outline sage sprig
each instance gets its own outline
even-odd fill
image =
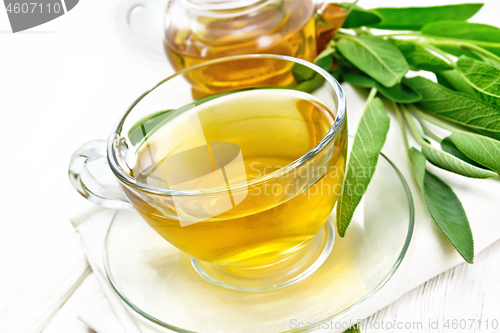
[[[375,88],[380,94],[389,99],[399,103],[413,103],[418,101],[421,99],[421,95],[410,88],[406,85],[402,83],[396,84],[388,88],[382,85],[375,80],[363,74],[363,73],[350,72],[344,74],[343,78],[345,81],[357,86],[365,88]]]
[[[355,66],[380,83],[384,86],[391,87],[400,82],[409,69],[409,66],[404,57],[398,49],[386,40],[373,36],[365,36],[353,37],[349,35],[340,35],[343,37],[338,42],[336,46],[342,55]]]
[[[422,77],[415,77],[404,81],[413,89],[421,94],[422,98],[415,106],[421,110],[445,119],[449,121],[468,128],[473,131],[484,134],[496,139],[500,139],[500,108],[494,105],[480,99],[461,92],[451,90],[437,83]]]
[[[341,196],[338,202],[337,215],[337,229],[340,236],[343,237],[347,228],[351,222],[354,212],[366,190],[374,173],[381,150],[385,143],[390,124],[390,119],[386,112],[382,102],[379,98],[374,97],[376,94],[376,89],[372,89],[370,93],[354,139],[353,147],[351,152],[344,183],[344,188]]]
[[[475,166],[484,168],[484,167],[469,158],[457,148],[455,144],[451,141],[450,136],[447,137],[443,139],[442,138],[440,145],[442,150],[470,164],[475,165]]]
[[[423,195],[430,214],[438,226],[452,244],[467,262],[472,263],[474,255],[473,246],[473,237],[467,217],[460,200],[449,186],[435,175],[426,170],[425,166],[426,162],[426,157],[416,148],[412,147],[409,151],[410,157],[419,187]]]
[[[473,16],[482,8],[483,4],[458,4],[456,5],[437,6],[429,7],[385,8],[376,8],[374,11],[378,13],[382,18],[381,23],[375,25],[371,24],[367,25],[375,28],[393,30],[413,30],[418,31],[428,23],[444,20],[448,20],[465,21]]]
[[[345,81],[362,89],[368,87],[371,91],[355,137],[347,169],[343,193],[338,203],[337,216],[337,228],[340,236],[344,236],[357,206],[364,193],[354,193],[352,188],[367,188],[372,174],[356,177],[354,170],[373,170],[377,162],[376,157],[384,145],[389,122],[382,103],[374,94],[392,102],[403,132],[404,140],[415,176],[431,216],[440,229],[467,262],[473,263],[473,239],[467,216],[459,199],[450,186],[426,169],[427,162],[447,171],[471,178],[499,178],[500,169],[500,28],[487,25],[467,22],[484,5],[480,4],[458,4],[449,6],[363,9],[357,5],[350,13],[343,28],[330,43],[327,49],[316,62],[341,81]],[[438,83],[419,76],[407,78],[408,71],[425,71],[435,73]],[[447,137],[440,137],[427,126],[428,121],[451,132]],[[422,148],[408,147],[406,126]],[[399,30],[393,33],[377,34],[375,29]]]
[[[450,140],[454,143],[457,148],[464,153],[467,157],[488,168],[500,174],[500,141],[471,133],[463,132],[455,132],[450,136]]]

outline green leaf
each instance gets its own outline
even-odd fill
[[[491,66],[483,62],[479,61],[463,56],[458,59],[457,64],[458,68],[472,86],[477,90],[484,94],[485,94],[500,98],[500,69]]]
[[[307,81],[303,81],[293,88],[293,89],[305,92],[310,93],[314,91],[323,85],[325,81],[325,79],[321,74],[317,73],[313,76],[313,78]]]
[[[425,169],[426,159],[424,155],[418,150],[412,147],[409,151],[410,158],[417,180],[430,214],[437,225],[464,259],[469,263],[473,263],[474,253],[474,246],[472,232],[465,212],[459,199],[451,188],[445,183],[437,177]]]
[[[426,158],[424,154],[422,153],[417,149],[413,147],[411,148],[410,148],[408,152],[413,169],[413,171],[416,177],[418,185],[423,192],[423,180],[425,176],[426,170]]]
[[[332,56],[334,52],[335,54],[335,49],[331,48],[332,47],[328,47],[324,50],[315,58],[314,63],[318,66],[327,71],[331,70],[333,63],[333,58]]]
[[[457,90],[449,81],[444,75],[443,76],[441,71],[441,73],[437,72],[439,73],[435,73],[436,77],[438,83],[449,89],[453,90]]]
[[[383,86],[376,81],[369,77],[359,73],[350,72],[343,75],[343,79],[348,82],[354,85],[366,88],[375,88],[385,97],[398,103],[413,103],[418,101],[422,98],[420,95],[412,90],[407,86],[401,83],[389,88]]]
[[[362,72],[358,69],[345,58],[343,57],[341,57],[336,60],[338,68],[342,71],[343,75],[344,74],[352,72],[360,72],[360,73]]]
[[[469,263],[473,263],[474,255],[474,243],[472,233],[467,216],[459,199],[451,188],[439,178],[427,171],[424,180],[424,194],[426,203],[429,211],[432,217],[438,226],[463,258]]]
[[[344,80],[342,71],[340,68],[329,72],[339,83],[342,83]]]
[[[311,68],[307,66],[297,63],[295,63],[292,68],[291,70],[292,74],[296,81],[300,83],[301,82],[305,81],[310,80],[314,77],[315,73],[315,71]]]
[[[409,69],[409,67],[404,57],[396,47],[387,41],[375,36],[362,36],[358,37],[343,35],[344,37],[339,40],[337,44],[337,48],[345,58],[358,68],[383,85],[387,87],[391,87],[400,82]]]
[[[477,167],[483,168],[485,167],[481,165],[469,158],[457,148],[455,144],[451,141],[450,137],[445,137],[441,142],[441,149],[446,152],[468,163],[476,166]]]
[[[451,134],[450,139],[461,152],[474,161],[500,174],[500,142],[496,140],[484,136],[463,132],[455,132]]]
[[[462,160],[448,153],[433,147],[429,145],[422,145],[422,152],[431,163],[439,167],[457,174],[472,178],[486,179],[487,178],[498,178],[498,174],[494,172],[484,169],[478,167],[465,162]]]
[[[363,26],[376,25],[382,21],[382,16],[377,12],[373,10],[366,10],[358,6],[354,6],[342,26],[342,28],[347,29],[357,28]]]
[[[437,79],[439,83],[448,88],[454,90],[459,91],[472,96],[477,97],[476,91],[471,87],[460,73],[456,70],[442,71],[444,72],[435,73]]]
[[[429,143],[429,141],[426,137],[424,127],[423,129],[422,125],[419,120],[415,117],[413,113],[409,112],[407,113],[406,113],[408,124],[409,122],[410,127],[413,127],[421,138],[426,142]]]
[[[453,66],[449,64],[445,61],[439,57],[435,55],[423,47],[411,41],[405,40],[401,40],[391,39],[390,42],[394,44],[402,53],[410,66],[417,69],[422,70],[437,72],[453,69]]]
[[[420,77],[417,77],[405,80],[405,84],[409,85],[413,90],[420,93],[423,98],[416,104],[420,109],[460,125],[465,126],[479,133],[498,139],[500,139],[500,108],[463,93],[451,90],[439,84],[427,79]]]
[[[419,30],[428,23],[443,20],[448,20],[463,21],[467,20],[477,13],[484,4],[459,4],[455,5],[451,5],[427,7],[385,8],[379,8],[373,9],[382,15],[382,22],[371,26],[380,29],[399,30]]]
[[[361,330],[360,329],[355,327],[352,327],[343,332],[346,333],[361,333]]]
[[[473,88],[479,92],[479,96],[482,100],[500,107],[500,69],[489,65],[486,63],[463,56],[458,59],[457,64],[459,71],[464,75],[465,79]]]
[[[478,55],[475,54],[472,50],[470,51],[463,48],[459,48],[450,46],[440,45],[436,45],[438,48],[445,52],[455,56],[458,57],[464,55],[477,60],[481,60],[482,58]]]
[[[438,21],[426,25],[421,29],[422,34],[432,36],[465,40],[468,40],[477,45],[497,55],[500,55],[500,28],[484,24],[452,21]],[[463,48],[464,46],[457,43],[457,48]]]
[[[358,129],[355,136],[344,182],[344,188],[337,205],[337,227],[339,235],[343,237],[352,219],[354,212],[366,190],[372,178],[382,148],[385,143],[390,123],[390,119],[385,110],[382,102],[379,98],[375,98],[367,103],[365,110],[360,120]]]
[[[484,54],[481,53],[476,50],[472,51],[474,52],[472,57],[469,56],[469,58],[471,58],[475,60],[479,60],[484,62],[491,66],[498,68],[500,68],[500,61],[489,57]]]
[[[421,29],[422,34],[439,37],[452,38],[475,41],[495,42],[500,43],[500,28],[485,24],[473,23],[462,21],[441,19],[436,21],[431,21]]]

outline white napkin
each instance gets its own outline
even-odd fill
[[[399,126],[395,118],[391,113],[391,126],[383,152],[397,165],[409,183],[415,202],[416,223],[410,247],[399,269],[384,287],[372,298],[347,316],[343,321],[350,323],[366,318],[394,301],[407,292],[433,277],[463,261],[435,224],[428,213],[422,197],[413,178],[403,143]],[[109,307],[102,302],[98,304],[88,304],[79,309],[79,318],[99,333],[110,333],[125,332],[129,333],[148,332],[164,332],[168,331],[145,320],[125,305],[113,290],[105,275],[103,267],[103,247],[105,234],[115,210],[103,210],[91,216],[83,219],[77,228],[82,237],[88,259],[109,301]],[[497,220],[500,215],[500,181],[471,179],[446,172],[433,166],[427,166],[430,170],[453,188],[461,200],[470,222],[474,237],[476,255],[500,237],[500,225]],[[343,85],[348,101],[349,132],[354,134],[364,106],[364,96],[360,96],[357,91],[348,85]],[[117,318],[120,325],[111,325],[113,315]],[[331,329],[324,332],[341,332],[342,330]],[[410,139],[410,144],[416,145],[415,141]]]

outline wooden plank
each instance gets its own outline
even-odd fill
[[[476,256],[474,265],[463,263],[439,275],[403,296],[395,302],[367,319],[373,323],[399,322],[405,324],[422,323],[423,329],[410,328],[405,331],[420,332],[453,332],[457,331],[466,332],[493,332],[500,328],[500,309],[498,304],[500,297],[500,267],[498,263],[500,259],[500,241],[498,241]],[[361,331],[366,333],[385,332],[398,332],[401,330],[393,329],[386,330],[378,329],[373,326],[367,326]],[[457,330],[453,329],[454,321],[458,326]],[[495,320],[498,325],[496,330],[493,326]],[[451,326],[448,328],[443,326],[447,323]],[[465,330],[459,326],[466,324]]]

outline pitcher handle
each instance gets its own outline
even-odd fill
[[[118,181],[112,172],[109,166],[106,153],[107,143],[105,140],[95,140],[87,143],[82,146],[72,155],[69,166],[68,173],[69,179],[73,187],[84,197],[90,201],[104,207],[118,209],[134,210],[125,194],[118,183]]]
[[[133,49],[134,51],[139,52],[141,56],[145,56],[152,60],[165,62],[165,52],[163,46],[164,31],[166,24],[165,8],[168,6],[171,0],[122,0],[118,5],[116,20],[118,33],[123,42]]]

